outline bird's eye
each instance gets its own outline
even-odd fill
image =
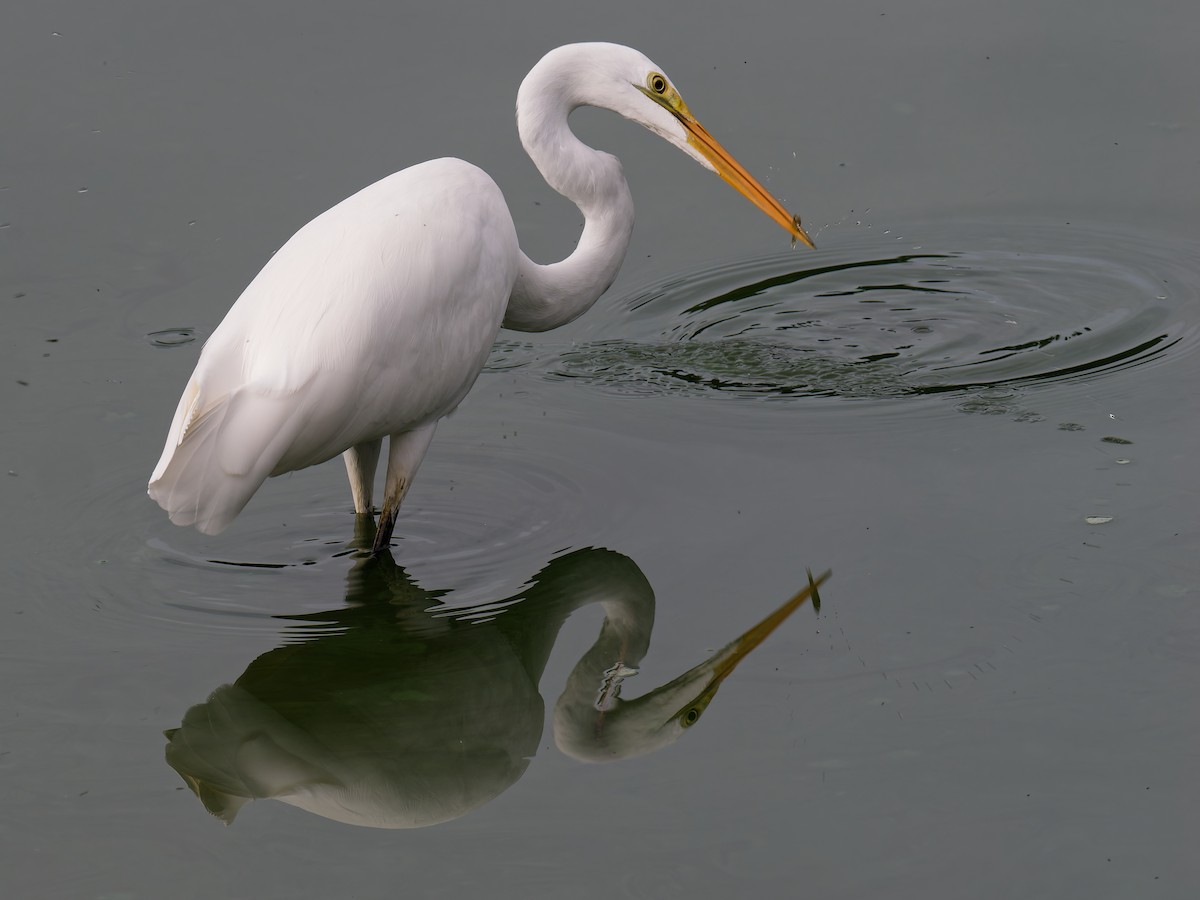
[[[689,708],[681,720],[681,724],[685,727],[691,726],[693,724],[700,718],[700,711],[695,708]]]
[[[651,91],[660,95],[664,94],[667,90],[668,84],[664,76],[658,73],[652,72],[647,78],[647,84]]]

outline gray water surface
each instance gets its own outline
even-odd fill
[[[563,7],[545,2],[415,11],[372,4],[26,5],[1,28],[0,161],[0,504],[1,597],[0,892],[6,897],[777,897],[1192,897],[1200,880],[1195,683],[1200,661],[1195,477],[1200,281],[1196,207],[1200,12],[1177,5],[931,3]],[[480,163],[504,188],[528,253],[546,261],[570,252],[579,215],[542,184],[517,143],[511,109],[520,77],[548,47],[585,38],[628,42],[661,63],[705,125],[804,218],[820,249],[800,250],[732,191],[643,131],[591,110],[572,119],[582,137],[621,156],[639,209],[635,239],[619,281],[586,317],[546,336],[502,333],[483,376],[438,434],[398,522],[392,558],[365,566],[339,462],[269,481],[228,531],[214,538],[174,527],[144,493],[173,409],[202,343],[271,252],[311,216],[394,169],[446,153]],[[801,606],[738,664],[685,727],[628,738],[638,712],[805,586],[808,570],[832,569],[818,616]]]

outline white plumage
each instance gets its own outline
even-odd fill
[[[578,246],[566,260],[545,267],[532,262],[519,250],[514,224],[499,188],[481,169],[460,160],[439,158],[383,178],[304,225],[267,263],[209,338],[179,403],[161,458],[150,479],[149,493],[177,523],[215,534],[229,525],[267,477],[311,466],[344,452],[357,513],[371,513],[373,479],[383,437],[390,437],[385,497],[375,548],[387,546],[396,513],[440,419],[457,407],[482,369],[499,327],[542,331],[570,321],[588,309],[616,277],[633,229],[633,205],[618,159],[578,142],[566,123],[570,111],[583,104],[607,108],[647,127],[726,179],[797,238],[811,244],[799,223],[706,133],[657,67],[637,51],[611,44],[579,44],[551,50],[526,77],[518,94],[517,117],[522,143],[549,184],[580,207],[586,222]]]

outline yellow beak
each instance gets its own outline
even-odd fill
[[[802,226],[800,217],[791,213],[732,157],[712,135],[696,120],[677,91],[667,83],[664,77],[659,75],[662,90],[654,91],[645,86],[634,84],[644,95],[670,112],[686,130],[688,141],[715,170],[718,174],[791,235],[794,243],[798,240],[814,250],[815,245]]]
[[[717,684],[730,674],[736,665],[743,659],[768,636],[804,602],[811,600],[815,608],[819,610],[820,600],[818,589],[830,576],[831,572],[827,570],[815,579],[808,571],[808,585],[756,625],[722,649],[713,659],[716,663],[716,676],[713,681]]]
[[[687,131],[689,143],[699,151],[713,166],[719,175],[793,236],[793,241],[799,240],[810,248],[816,248],[801,224],[800,217],[791,213],[732,157],[700,123],[686,113],[686,106],[683,113],[679,110],[672,110]]]
[[[658,690],[667,691],[677,685],[690,685],[700,676],[707,679],[703,690],[676,713],[682,726],[689,727],[708,706],[721,684],[732,672],[736,666],[802,604],[810,600],[815,608],[819,609],[820,603],[818,589],[830,576],[831,572],[827,571],[815,579],[808,572],[808,585],[789,600],[745,633],[728,644],[703,663]]]

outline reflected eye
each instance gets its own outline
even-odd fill
[[[684,728],[691,726],[700,718],[700,711],[696,708],[689,708],[680,721]]]
[[[664,76],[659,73],[653,72],[647,76],[647,84],[651,91],[657,94],[661,95],[665,93],[668,87],[668,83]]]

